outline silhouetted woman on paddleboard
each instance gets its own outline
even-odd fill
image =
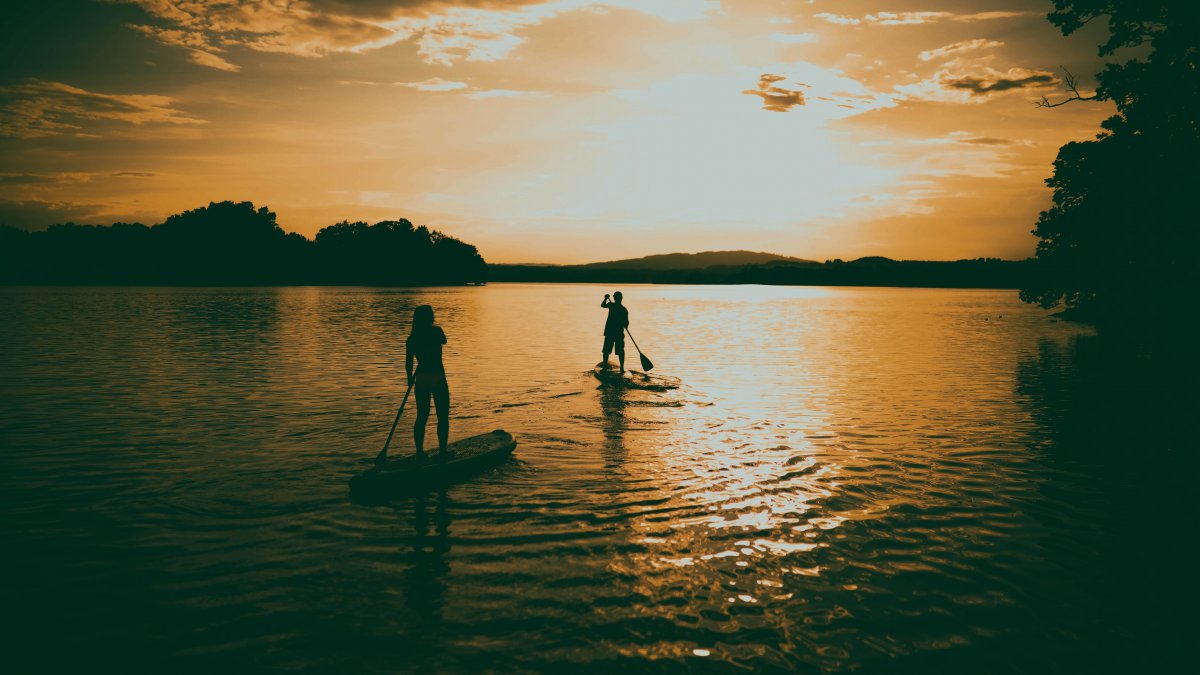
[[[406,369],[409,385],[415,388],[417,408],[417,414],[413,431],[415,448],[418,457],[425,457],[424,446],[425,429],[429,417],[431,398],[436,408],[439,457],[445,458],[449,428],[449,409],[450,403],[448,385],[442,359],[442,349],[447,341],[444,331],[435,324],[433,309],[427,304],[414,309],[411,333],[406,342]],[[418,363],[414,375],[414,357]]]

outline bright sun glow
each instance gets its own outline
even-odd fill
[[[567,0],[482,3],[384,1],[355,9],[342,2],[197,4],[128,0],[87,7],[97,26],[115,35],[114,71],[40,72],[32,58],[3,86],[0,221],[34,229],[55,222],[159,221],[168,214],[221,199],[250,200],[278,211],[283,227],[309,235],[336,220],[411,218],[476,243],[489,261],[580,262],[674,251],[756,249],[816,259],[870,255],[917,258],[1022,257],[1032,252],[1031,224],[1049,198],[1042,181],[1059,144],[1089,136],[1105,110],[1099,105],[1039,111],[1029,101],[1060,86],[1057,67],[1065,62],[1081,72],[1093,66],[1089,51],[1061,42],[1040,13],[974,0],[878,10],[874,2],[718,2],[710,0]]]

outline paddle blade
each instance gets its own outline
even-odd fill
[[[649,371],[654,368],[654,364],[643,354],[639,352],[640,360],[643,371]]]

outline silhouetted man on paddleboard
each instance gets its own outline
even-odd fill
[[[619,359],[621,373],[625,372],[625,352],[624,337],[625,331],[629,324],[628,309],[622,304],[623,294],[618,290],[612,294],[611,299],[609,293],[605,295],[600,307],[608,309],[608,315],[604,329],[603,355],[602,364],[608,368],[609,355],[615,349]]]

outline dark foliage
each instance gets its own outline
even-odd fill
[[[419,284],[453,284],[483,281],[486,277],[486,264],[473,245],[402,219],[373,224],[344,222],[321,229],[314,241],[295,233],[287,233],[276,223],[276,215],[265,207],[256,209],[252,203],[224,201],[174,215],[155,227],[124,223],[102,226],[66,224],[53,226],[43,232],[29,232],[0,225],[0,283],[89,284],[242,285],[313,284],[411,285]]]
[[[324,228],[316,234],[315,243],[330,283],[349,278],[357,279],[356,283],[380,285],[426,283],[464,283],[486,280],[486,265],[474,246],[425,227],[416,227],[407,219],[385,221],[370,225],[364,222],[343,222]]]
[[[1100,56],[1111,56],[1125,48],[1133,48],[1134,56],[1118,63],[1109,63],[1098,76],[1097,100],[1113,101],[1117,113],[1104,121],[1096,140],[1062,146],[1047,184],[1054,189],[1052,208],[1042,213],[1034,233],[1040,238],[1035,277],[1022,291],[1022,299],[1049,307],[1064,304],[1072,314],[1111,327],[1134,327],[1146,333],[1171,330],[1189,322],[1176,320],[1188,305],[1196,280],[1197,210],[1193,191],[1200,182],[1196,153],[1200,150],[1200,4],[1190,0],[1055,0],[1056,10],[1048,18],[1068,35],[1093,20],[1107,19],[1110,37],[1099,49]]]

